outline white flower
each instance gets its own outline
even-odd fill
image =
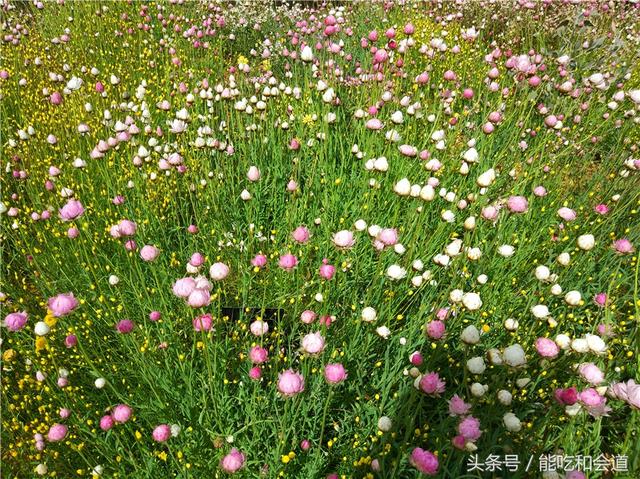
[[[547,281],[551,275],[550,271],[548,267],[544,265],[541,265],[535,268],[535,277],[540,281]]]
[[[515,251],[514,247],[510,245],[502,245],[498,248],[498,252],[501,256],[505,257],[509,257],[513,255]]]
[[[499,350],[495,348],[492,348],[487,351],[487,357],[490,363],[494,365],[502,365],[503,363],[503,359],[501,354]]]
[[[50,328],[45,322],[41,321],[40,321],[36,323],[34,327],[34,331],[37,336],[44,336],[50,332]]]
[[[555,296],[560,296],[558,295],[562,294],[562,288],[559,284],[553,284],[550,290],[552,295],[553,294]]]
[[[450,210],[446,210],[442,212],[441,216],[443,220],[450,223],[454,221],[455,219],[455,213],[454,213]]]
[[[486,283],[488,280],[488,276],[485,274],[480,274],[477,278],[478,283],[482,285],[486,284]]]
[[[424,267],[424,266],[423,262],[419,259],[417,259],[412,262],[412,268],[417,271],[422,271]]]
[[[478,397],[482,397],[489,389],[488,385],[484,385],[476,382],[471,385],[471,392],[473,396]]]
[[[503,405],[507,406],[511,404],[512,400],[512,395],[509,391],[505,390],[500,390],[497,395],[499,402]]]
[[[486,366],[482,357],[473,357],[467,361],[467,367],[469,371],[473,374],[483,374],[486,369]]]
[[[582,299],[581,295],[579,291],[574,290],[566,293],[565,298],[566,303],[572,306],[578,306],[580,303]]]
[[[557,257],[557,261],[559,264],[563,266],[567,266],[570,262],[571,258],[569,253],[563,252]]]
[[[417,275],[412,277],[411,280],[412,285],[417,288],[421,286],[423,282],[423,279],[421,275]]]
[[[550,312],[547,306],[542,304],[537,304],[539,305],[536,305],[531,308],[531,312],[535,317],[539,319],[543,319],[549,316]]]
[[[517,343],[506,348],[503,353],[504,360],[507,365],[514,367],[518,367],[526,364],[526,359],[524,351],[520,345]]]
[[[398,280],[402,279],[407,276],[406,275],[407,273],[405,269],[395,263],[387,268],[386,274],[389,279],[394,280]]]
[[[471,148],[466,151],[463,155],[464,160],[470,163],[474,163],[478,161],[479,155],[476,149],[475,148]]]
[[[458,239],[456,239],[446,246],[445,250],[446,254],[453,257],[453,256],[457,256],[460,254],[462,247],[462,240]]]
[[[314,297],[315,301],[320,303],[323,302],[323,298],[324,300],[322,293],[316,293],[316,295]]]
[[[242,200],[247,201],[251,199],[251,195],[249,191],[245,189],[241,192],[240,196]]]
[[[463,342],[470,345],[477,344],[480,340],[480,333],[478,329],[473,325],[468,325],[462,332],[460,337]]]
[[[558,334],[555,339],[556,344],[561,348],[561,349],[566,350],[571,346],[571,340],[569,336],[565,334]]]
[[[177,437],[179,434],[181,430],[181,428],[180,426],[176,424],[172,424],[170,427],[171,435],[173,437]]]
[[[110,285],[114,286],[118,284],[119,283],[119,279],[118,276],[114,275],[110,275],[108,280]]]
[[[395,111],[391,116],[391,120],[393,123],[400,124],[403,122],[403,116],[402,112],[398,110],[399,111]]]
[[[480,175],[477,179],[477,182],[478,186],[485,188],[491,185],[495,179],[496,178],[495,171],[494,169],[490,169]]]
[[[607,350],[607,346],[600,336],[590,334],[586,334],[585,338],[587,342],[589,349],[593,352],[597,354],[603,353]]]
[[[508,431],[513,432],[517,432],[521,430],[521,421],[512,412],[504,413],[503,420],[504,424]]]
[[[388,327],[385,326],[381,326],[375,329],[378,335],[385,339],[387,339],[391,333]]]
[[[593,235],[591,234],[586,234],[578,237],[577,242],[579,248],[586,251],[590,250],[594,247],[595,243],[595,239]]]
[[[476,223],[476,218],[473,216],[469,216],[464,222],[464,228],[467,230],[471,230],[475,229]]]
[[[572,348],[575,352],[582,353],[587,353],[589,350],[589,346],[587,340],[584,338],[576,338],[578,339],[574,339],[571,343],[571,350]]]
[[[375,309],[371,307],[366,307],[362,310],[361,315],[361,319],[366,322],[371,322],[375,321],[377,317],[377,313]]]
[[[509,331],[514,331],[518,329],[519,323],[516,319],[510,318],[509,318],[505,320],[504,324],[505,328]]]
[[[452,302],[457,303],[461,302],[464,295],[464,292],[460,289],[455,289],[450,292],[449,298]]]
[[[410,193],[411,189],[411,185],[410,181],[406,178],[404,178],[397,182],[394,186],[394,192],[401,196],[408,196]]]
[[[468,293],[464,293],[462,300],[463,305],[468,309],[472,311],[478,310],[483,304],[478,293],[470,292]]]
[[[46,464],[42,463],[41,463],[36,467],[35,471],[37,474],[43,476],[47,474],[48,472],[48,468]]]
[[[313,52],[310,46],[306,45],[302,50],[300,57],[304,62],[309,62],[313,60]]]
[[[581,406],[579,402],[574,403],[576,404],[565,406],[565,413],[569,416],[576,416],[580,411],[582,407]]]
[[[480,249],[481,248],[476,247],[472,247],[467,250],[467,258],[473,261],[481,259],[482,253]]]
[[[367,228],[367,224],[365,220],[361,219],[360,219],[356,221],[354,225],[356,230],[359,231],[363,231]]]
[[[94,382],[95,387],[98,389],[102,389],[106,384],[106,379],[101,377],[99,378],[97,378]]]
[[[446,266],[448,265],[450,261],[450,257],[448,255],[444,254],[438,254],[433,257],[434,264],[435,263],[442,266]],[[461,298],[460,296],[460,300],[456,301],[458,302],[462,299]]]
[[[420,193],[419,195],[422,200],[427,201],[432,201],[435,197],[435,192],[434,188],[430,185],[426,185],[421,188]]]
[[[383,416],[379,418],[377,425],[378,429],[383,432],[387,432],[390,431],[393,425],[392,420],[387,416]]]

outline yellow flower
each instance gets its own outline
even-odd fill
[[[7,362],[11,362],[16,357],[16,353],[15,350],[11,349],[9,349],[5,351],[2,356],[3,357],[3,361]]]
[[[43,337],[37,337],[35,341],[35,346],[36,352],[38,352],[46,348],[47,346],[47,340]]]

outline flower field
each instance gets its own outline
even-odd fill
[[[2,281],[0,286],[2,379],[1,476],[7,478],[387,478],[640,478],[640,305],[638,248],[640,235],[640,3],[631,1],[305,2],[237,1],[2,1],[0,99]]]

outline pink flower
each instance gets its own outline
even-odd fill
[[[110,415],[104,415],[100,420],[99,424],[100,428],[104,431],[107,431],[113,427],[115,423],[113,417]]]
[[[124,334],[129,333],[133,330],[134,326],[134,322],[129,319],[123,319],[117,323],[116,328],[119,333]]]
[[[325,346],[325,341],[323,337],[319,331],[314,333],[310,333],[304,336],[301,342],[301,346],[304,352],[308,354],[319,354],[324,350]]]
[[[468,414],[471,409],[471,404],[464,403],[466,402],[456,394],[448,401],[449,407],[449,414],[453,416],[459,415],[460,416]]]
[[[117,226],[117,230],[120,235],[125,236],[131,236],[135,234],[137,229],[137,224],[132,221],[125,219],[120,221],[120,222]]]
[[[547,195],[547,191],[545,187],[541,186],[536,186],[533,191],[534,195],[538,197],[543,197]]]
[[[262,371],[260,367],[258,366],[253,366],[249,371],[249,375],[250,379],[255,380],[259,380],[262,376]]]
[[[481,216],[485,219],[489,220],[494,221],[498,218],[498,210],[496,207],[492,206],[487,206],[481,209]]]
[[[331,280],[335,274],[336,270],[336,268],[332,265],[328,264],[328,261],[325,257],[323,260],[323,264],[321,265],[319,269],[319,273],[320,277],[327,280]]]
[[[434,372],[429,372],[423,375],[419,383],[419,387],[425,394],[432,395],[439,395],[445,391],[445,382],[440,379],[438,373]]]
[[[171,434],[171,429],[169,425],[165,424],[162,424],[153,429],[152,436],[153,440],[157,442],[165,442],[170,438]]]
[[[221,459],[220,464],[221,469],[225,472],[230,473],[235,473],[243,467],[245,463],[245,455],[235,448],[232,448],[230,452]]]
[[[298,186],[298,185],[294,180],[290,180],[287,185],[287,191],[291,192],[295,192],[297,190]]]
[[[426,475],[436,475],[439,467],[438,458],[434,454],[429,451],[424,450],[416,446],[411,453],[409,461],[417,470]]]
[[[187,302],[190,307],[197,308],[203,307],[209,305],[210,301],[210,291],[203,289],[194,289],[188,296]]]
[[[604,381],[604,373],[593,363],[584,363],[579,366],[578,371],[583,378],[589,383],[593,385],[598,385]]]
[[[576,219],[577,213],[573,210],[569,208],[565,207],[561,207],[557,212],[558,215],[564,220],[568,222],[572,221]]]
[[[299,226],[292,232],[292,236],[295,241],[302,244],[306,243],[309,239],[310,235],[309,231],[306,227],[302,226]]]
[[[353,246],[355,242],[355,240],[352,232],[347,230],[342,230],[334,234],[333,239],[334,244],[338,247],[343,248],[349,248]]]
[[[331,384],[338,384],[342,382],[347,378],[347,374],[345,369],[343,365],[339,363],[333,364],[327,364],[324,369],[324,376],[327,382]]]
[[[268,352],[266,349],[259,346],[254,346],[249,352],[249,357],[253,364],[261,364],[267,361],[268,357]]]
[[[204,262],[205,260],[204,256],[200,253],[199,252],[194,252],[190,258],[189,263],[189,264],[196,268],[201,266]]]
[[[286,397],[292,397],[304,391],[305,385],[304,379],[302,375],[291,369],[289,369],[279,374],[277,388],[282,395]]]
[[[64,343],[65,347],[70,348],[71,348],[77,345],[78,341],[77,336],[73,334],[70,334],[65,337]]]
[[[55,317],[61,317],[65,316],[69,314],[77,307],[79,303],[72,293],[68,293],[64,294],[59,294],[49,299],[47,304],[49,309]]]
[[[63,98],[60,92],[56,91],[50,95],[50,100],[51,104],[56,105],[60,105],[62,102]]]
[[[383,49],[377,49],[374,55],[373,61],[378,64],[383,63],[387,61],[389,57],[388,53]]]
[[[610,386],[610,393],[616,398],[626,402],[632,407],[636,409],[640,409],[640,384],[636,384],[634,380],[631,379],[626,382],[621,382],[615,383]]]
[[[301,321],[306,324],[311,324],[316,319],[317,315],[314,311],[308,310],[306,310],[301,313]]]
[[[27,322],[28,318],[28,314],[24,311],[22,312],[18,312],[10,313],[5,317],[4,322],[4,326],[10,331],[14,332],[23,329]]]
[[[368,129],[373,130],[379,130],[383,128],[383,124],[380,119],[375,118],[371,118],[365,123],[365,127]]]
[[[143,260],[149,262],[153,261],[157,258],[160,253],[159,249],[152,245],[145,245],[140,251],[140,255]]]
[[[426,331],[428,336],[432,339],[438,340],[442,338],[444,335],[446,327],[444,322],[440,320],[435,320],[429,322],[426,327]]]
[[[602,405],[607,400],[602,396],[593,388],[588,388],[578,394],[579,399],[585,406],[592,407],[596,407]]]
[[[605,204],[599,204],[594,207],[594,211],[599,214],[602,215],[606,215],[609,211],[609,207]]]
[[[613,247],[615,251],[622,254],[626,254],[633,253],[635,249],[633,245],[629,239],[625,238],[621,238],[613,242]]]
[[[286,271],[291,271],[295,268],[298,263],[297,257],[290,253],[281,256],[279,260],[279,266]]]
[[[120,404],[115,406],[111,414],[115,422],[120,423],[125,423],[129,420],[131,416],[133,411],[132,411],[131,407],[125,404]]]
[[[458,426],[458,430],[459,434],[463,436],[467,441],[476,441],[480,437],[482,433],[480,429],[480,421],[476,418],[472,416],[469,416],[462,419]]]
[[[398,241],[398,234],[396,228],[384,228],[378,233],[377,238],[380,241],[386,246],[391,246],[395,245]]]
[[[264,267],[267,263],[267,258],[266,256],[262,254],[258,254],[253,258],[251,262],[252,266],[259,268],[260,268]]]
[[[225,264],[221,262],[217,262],[212,265],[209,272],[212,279],[216,281],[220,281],[226,278],[230,271],[230,267]]]
[[[179,297],[187,298],[194,290],[196,286],[195,280],[190,277],[185,277],[187,278],[182,278],[178,280],[174,284],[172,289],[174,294]]]
[[[265,334],[269,331],[269,326],[267,322],[260,320],[256,320],[251,323],[250,328],[251,333],[256,336],[261,336]]]
[[[192,323],[195,331],[210,331],[212,327],[212,316],[209,314],[203,314],[193,319]]]
[[[572,387],[564,389],[556,389],[554,394],[555,399],[561,404],[570,406],[575,404],[578,400],[578,393],[576,387]]]
[[[599,306],[605,306],[607,302],[607,294],[605,293],[597,293],[594,297],[594,302]]]
[[[80,202],[80,201],[74,199],[70,199],[59,211],[60,218],[66,221],[71,221],[81,216],[84,212],[84,208]]]
[[[552,339],[541,337],[536,340],[535,345],[537,351],[542,357],[549,358],[555,358],[559,353],[559,347]]]
[[[255,182],[259,180],[261,176],[261,174],[259,170],[256,166],[251,166],[248,171],[247,173],[247,177],[251,182]]]
[[[52,442],[56,442],[61,441],[66,437],[68,431],[67,426],[57,423],[52,425],[48,432],[47,437],[48,441]]]
[[[511,196],[507,201],[507,206],[511,212],[516,213],[523,213],[527,211],[528,207],[528,202],[526,198],[522,196]]]

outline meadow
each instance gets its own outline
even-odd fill
[[[387,478],[640,478],[640,263],[640,2],[628,1],[386,1],[382,2],[158,1],[4,1],[1,7],[0,101],[1,189],[1,473],[5,478]]]

